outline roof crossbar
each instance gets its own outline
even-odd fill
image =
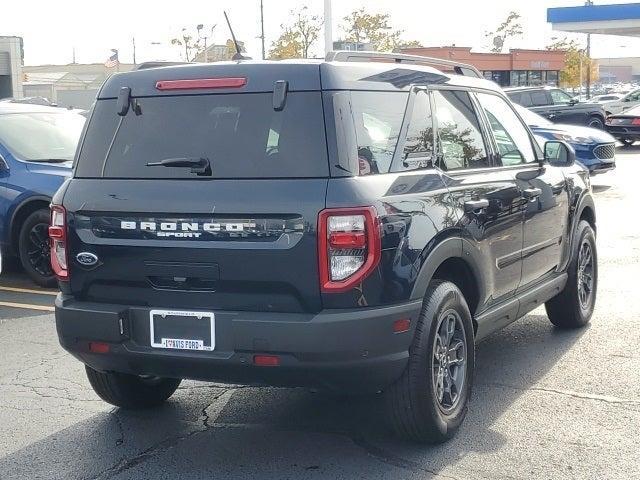
[[[325,59],[327,61],[362,62],[375,61],[376,59],[385,60],[392,60],[396,63],[402,63],[423,65],[441,67],[450,67],[456,74],[471,77],[483,78],[483,76],[475,66],[455,61],[423,56],[397,53],[388,53],[369,51],[358,51],[341,50],[328,52]]]

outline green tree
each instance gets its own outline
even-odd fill
[[[318,39],[322,27],[323,21],[321,17],[309,14],[308,8],[305,6],[297,10],[293,10],[289,13],[294,20],[289,24],[280,25],[283,30],[281,34],[272,44],[269,54],[269,58],[274,59],[301,58],[308,58],[311,49]]]
[[[563,38],[553,38],[552,43],[547,46],[547,50],[560,50],[565,52],[565,68],[560,73],[560,83],[561,87],[578,88],[583,84],[582,80],[586,77],[588,69],[591,69],[591,77],[592,81],[598,80],[599,75],[598,66],[596,61],[588,57],[585,50],[581,48],[579,43],[575,40],[570,40],[565,37]]]
[[[494,31],[486,32],[484,36],[492,42],[491,52],[501,53],[508,39],[520,36],[523,34],[523,29],[521,23],[520,24],[521,15],[515,11],[511,11],[506,18]]]
[[[189,62],[194,61],[196,56],[203,50],[203,45],[200,39],[185,27],[181,31],[180,35],[171,39],[169,43],[178,47],[182,50],[181,57],[183,57],[185,61]]]
[[[413,40],[408,41],[401,38],[403,33],[403,30],[393,30],[390,24],[390,15],[381,13],[373,14],[368,14],[364,8],[360,8],[343,18],[344,22],[342,28],[346,35],[345,40],[349,42],[360,43],[370,43],[374,50],[384,52],[396,50],[402,48],[417,47],[421,46],[420,42]]]

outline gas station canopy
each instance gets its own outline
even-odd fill
[[[547,21],[552,24],[552,28],[559,31],[570,32],[640,37],[640,3],[633,3],[629,4],[593,5],[574,7],[551,8],[547,10]]]

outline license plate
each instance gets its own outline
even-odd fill
[[[198,351],[213,351],[215,347],[215,318],[212,312],[177,311],[173,310],[157,310],[150,310],[150,341],[152,348]]]

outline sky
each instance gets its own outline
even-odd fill
[[[160,60],[180,60],[181,49],[169,43],[185,27],[194,31],[197,24],[203,24],[208,31],[214,24],[213,37],[207,42],[224,43],[229,36],[222,12],[227,10],[238,39],[245,41],[252,58],[261,58],[259,0],[185,0],[178,2],[139,0],[109,0],[102,2],[71,0],[30,0],[24,3],[4,0],[0,12],[0,35],[14,35],[24,37],[25,65],[64,64],[72,62],[74,47],[77,63],[105,62],[112,48],[119,49],[121,62],[132,62],[132,38],[135,37],[137,61]],[[552,31],[546,20],[546,9],[550,7],[583,5],[585,1],[567,0],[448,0],[444,2],[433,0],[333,0],[333,38],[343,36],[342,18],[355,9],[365,6],[370,13],[390,13],[392,28],[404,30],[404,39],[419,40],[425,46],[457,45],[473,47],[477,52],[489,49],[484,33],[493,30],[513,9],[522,15],[523,36],[506,45],[515,48],[544,48],[554,36],[563,35]],[[306,6],[313,13],[322,15],[324,0],[264,0],[266,50],[280,33],[282,24],[290,20],[290,10]],[[594,35],[592,42],[592,57],[608,57],[640,56],[640,39]],[[321,56],[323,49],[323,36],[312,53]],[[596,4],[633,2],[622,0],[610,2],[596,0]],[[573,35],[578,41],[585,42],[585,35]]]

